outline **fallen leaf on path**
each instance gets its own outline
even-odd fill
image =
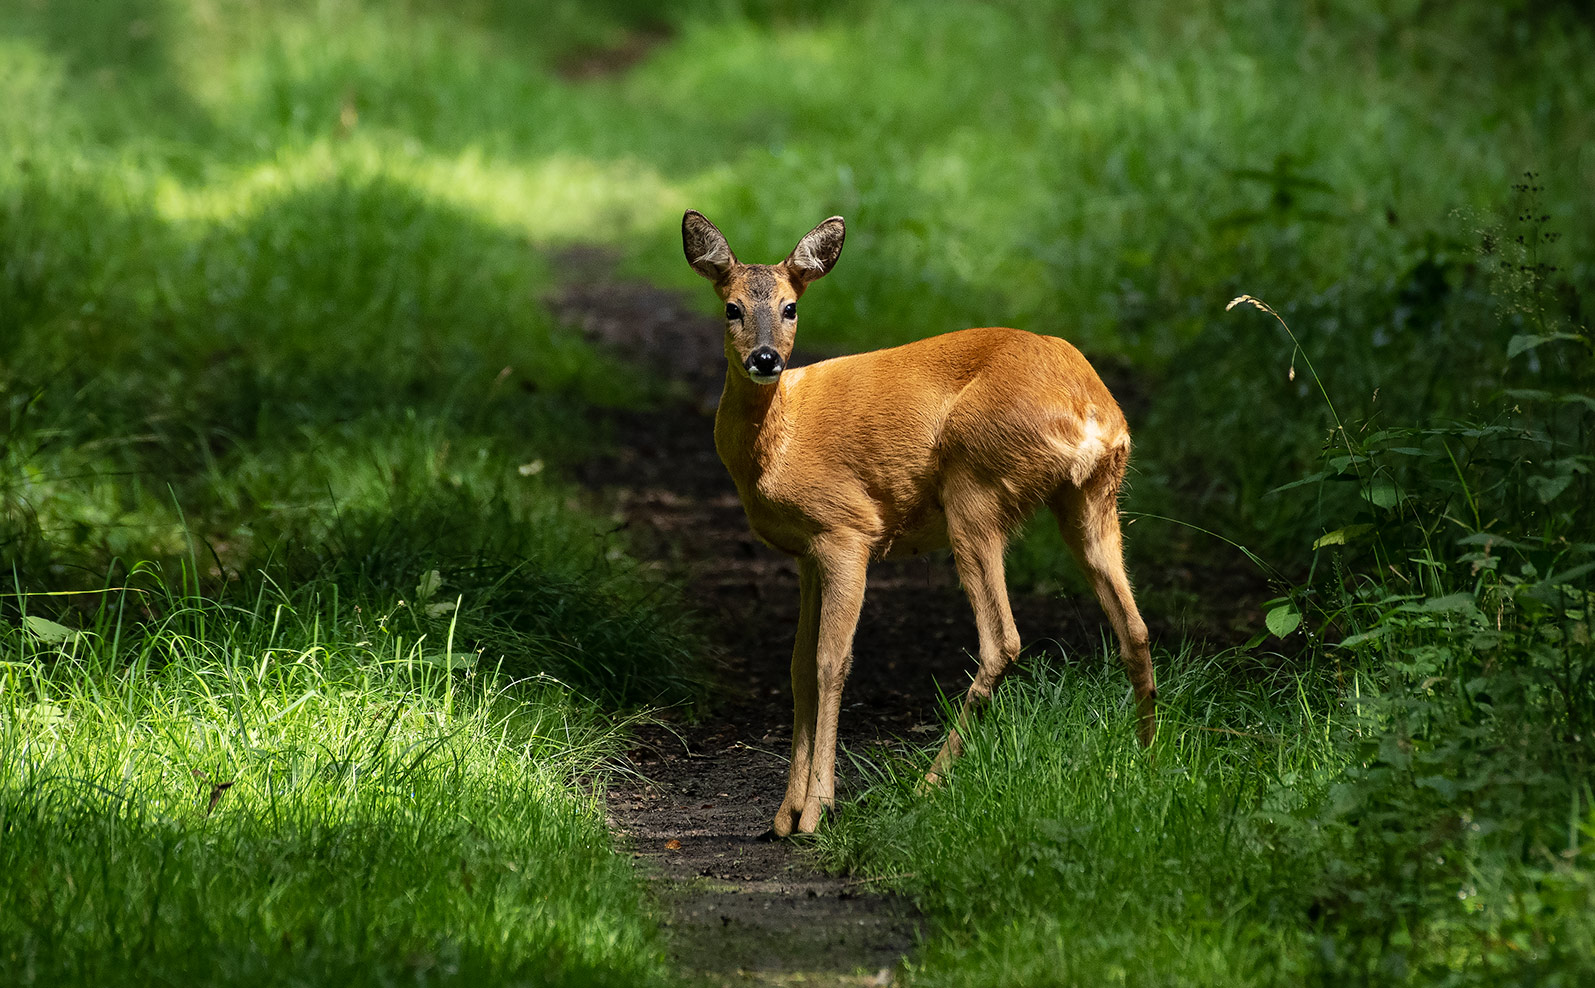
[[[682,845],[680,841],[681,840],[674,839],[667,841],[665,846],[667,850],[679,850]]]

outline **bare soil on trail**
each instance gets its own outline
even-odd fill
[[[911,903],[850,877],[825,874],[798,843],[764,838],[783,793],[792,714],[787,670],[798,607],[797,565],[751,535],[736,494],[712,445],[713,407],[724,378],[723,327],[671,292],[614,277],[611,257],[583,247],[555,258],[563,287],[548,301],[559,319],[645,368],[681,382],[685,397],[643,413],[612,413],[616,452],[585,464],[578,479],[617,498],[639,552],[671,563],[683,577],[723,663],[723,688],[701,721],[644,728],[630,757],[640,779],[615,781],[608,794],[612,824],[650,875],[667,910],[673,954],[683,969],[723,984],[885,984],[920,936],[921,921]],[[872,566],[839,728],[843,748],[861,751],[882,743],[939,743],[938,696],[962,693],[973,671],[977,638],[970,609],[948,557],[939,555]],[[1028,643],[1045,640],[1072,656],[1094,651],[1106,627],[1095,600],[1013,593],[1015,621]],[[838,757],[839,797],[855,785],[845,755]]]

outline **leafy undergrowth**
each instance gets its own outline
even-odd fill
[[[669,982],[656,923],[642,908],[634,874],[611,850],[600,803],[573,782],[613,752],[618,729],[567,688],[547,678],[515,681],[475,669],[463,672],[448,629],[436,636],[347,602],[333,582],[311,582],[288,594],[261,584],[252,600],[229,605],[166,591],[146,570],[79,630],[34,616],[0,633],[0,871],[0,962],[10,984],[656,984]]]
[[[948,783],[928,795],[917,791],[929,752],[860,763],[878,779],[822,839],[822,854],[833,866],[881,876],[911,893],[935,921],[935,933],[910,968],[914,985],[1582,984],[1595,972],[1595,874],[1581,848],[1595,839],[1595,816],[1585,775],[1538,762],[1544,748],[1495,739],[1496,750],[1460,760],[1454,744],[1413,743],[1374,713],[1386,703],[1327,665],[1289,671],[1238,655],[1203,657],[1161,654],[1162,736],[1151,757],[1136,746],[1117,661],[1103,656],[1093,668],[1042,666],[1000,691]]]

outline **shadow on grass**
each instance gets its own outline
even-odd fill
[[[97,0],[91,3],[17,3],[0,21],[0,36],[6,33],[37,43],[60,59],[69,91],[69,102],[86,127],[91,141],[116,144],[131,135],[200,143],[216,139],[217,129],[209,114],[193,98],[175,66],[171,42],[181,29],[173,5],[165,0]]]
[[[16,590],[80,590],[120,581],[133,560],[193,564],[207,592],[227,600],[264,578],[281,585],[326,581],[372,608],[396,608],[429,572],[438,571],[449,599],[465,598],[458,614],[416,630],[440,640],[453,628],[457,644],[515,676],[551,674],[589,695],[619,702],[673,701],[692,692],[693,636],[670,592],[627,560],[612,524],[570,505],[573,493],[543,472],[589,456],[604,438],[589,414],[595,405],[635,402],[653,386],[552,324],[535,299],[544,291],[543,264],[527,242],[385,179],[345,180],[287,191],[255,211],[205,225],[168,221],[147,204],[127,204],[88,183],[36,180],[0,201],[0,241],[13,259],[0,282],[6,419],[0,420],[0,555]],[[12,618],[20,606],[14,598],[0,604]]]
[[[310,424],[341,422],[378,408],[464,416],[500,434],[568,435],[582,404],[634,401],[648,386],[553,325],[534,300],[544,287],[543,262],[527,242],[385,180],[369,178],[290,191],[260,211],[193,230],[165,220],[147,206],[118,203],[92,186],[31,182],[0,201],[0,241],[12,259],[0,281],[1,358],[8,362],[13,392],[38,393],[27,413],[80,439],[126,432],[146,437],[136,448],[143,468],[182,473],[233,446]]]

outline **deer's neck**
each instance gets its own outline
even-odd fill
[[[785,428],[784,401],[787,384],[785,377],[773,385],[758,385],[749,380],[739,367],[728,365],[726,380],[716,415],[715,438],[718,453],[740,489],[750,488],[766,470],[781,445]]]

